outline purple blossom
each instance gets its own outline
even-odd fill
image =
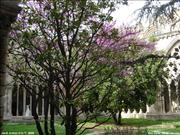
[[[113,24],[105,24],[102,28],[102,30],[97,37],[96,41],[97,45],[101,46],[103,48],[101,49],[106,49],[114,51],[119,51],[128,50],[126,49],[132,45],[135,45],[141,47],[141,49],[145,49],[148,52],[152,52],[154,48],[154,44],[150,43],[147,42],[139,38],[140,32],[141,31],[137,31],[135,28],[131,27],[127,27],[123,26],[122,28],[118,29],[118,35],[117,33],[116,37],[111,37],[112,32],[114,28],[115,22],[111,23]]]
[[[9,32],[10,37],[14,38],[14,36],[15,38],[17,34],[16,31],[12,30]]]
[[[102,30],[103,32],[108,33],[112,31],[115,26],[116,22],[117,21],[112,22],[111,24],[107,23],[104,24]]]

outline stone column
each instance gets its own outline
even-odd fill
[[[6,118],[7,114],[7,103],[8,105],[7,100],[7,89],[5,89],[4,101],[3,99],[4,103],[4,118]]]
[[[26,111],[26,91],[23,87],[23,114],[25,117]]]
[[[176,97],[177,95],[176,99],[177,105],[177,110],[175,111],[179,112],[179,94],[178,85],[178,81],[175,81],[176,91]]]
[[[172,105],[171,94],[170,83],[172,82],[168,83],[168,87],[169,97],[169,112],[172,112]]]
[[[4,100],[4,108],[5,106],[4,111],[4,118],[7,119],[11,119],[12,113],[12,96],[13,84],[12,79],[10,75],[9,76],[7,72],[6,79],[7,77],[6,82],[6,86]]]
[[[162,105],[162,113],[165,113],[165,103],[164,99],[165,101],[164,96],[162,96],[161,99],[162,103],[161,101]]]
[[[7,98],[7,116],[10,117],[12,116],[12,105],[11,107],[12,103],[12,87],[9,86],[7,90],[7,96],[6,94]]]
[[[4,117],[5,121],[6,119],[10,119],[8,118],[10,114],[9,111],[10,111],[9,108],[9,96],[8,98],[9,95],[8,94],[9,90],[7,88],[6,86],[5,93],[3,101],[4,99]]]
[[[29,109],[28,111],[31,112],[28,114],[32,115],[32,95],[31,90],[28,95],[29,97],[29,105],[28,107],[27,105],[27,110],[29,106]]]
[[[30,110],[32,113],[32,95],[30,93]]]
[[[146,105],[146,113],[149,113],[150,112],[150,108],[149,105]]]

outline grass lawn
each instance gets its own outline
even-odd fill
[[[128,119],[122,119],[122,125],[120,127],[128,128],[126,127],[138,127],[147,129],[149,135],[180,135],[180,119],[178,120],[155,120],[141,119],[137,119],[129,118],[131,119],[126,118]],[[102,130],[106,128],[114,128],[118,127],[112,124],[114,123],[112,119],[110,119],[107,123],[98,127],[97,128]],[[104,118],[98,118],[99,123],[100,122],[102,122],[106,119]],[[91,126],[93,125],[95,121],[92,121]],[[89,122],[88,125],[90,124]]]
[[[138,119],[122,119],[122,126],[124,127],[128,126],[137,127],[148,128],[148,132],[154,134],[159,134],[163,135],[163,133],[176,134],[176,133],[180,135],[180,120],[156,120]],[[35,124],[30,124],[14,123],[10,123],[6,122],[8,123],[4,123],[3,130],[4,132],[2,133],[6,134],[10,134],[14,133],[24,135],[29,135],[31,134],[38,135],[38,133]],[[97,129],[102,131],[106,128],[110,127],[111,128],[115,127],[111,118],[108,122],[96,128],[97,131]],[[60,135],[65,135],[65,131],[64,127],[59,124],[59,122],[58,121],[55,125],[57,134]],[[89,127],[90,127],[95,125],[95,121],[90,121],[92,122],[89,122],[84,126]],[[98,118],[99,123],[100,122],[102,122],[106,119],[104,118]],[[166,127],[158,127],[162,125]],[[84,135],[88,133],[86,131],[86,133]],[[172,127],[173,125],[173,129]],[[89,130],[88,132],[90,132]]]
[[[23,134],[24,135],[28,134],[27,135],[29,134],[34,135],[38,135],[38,132],[36,128],[35,124],[30,124],[14,123],[5,123],[3,126],[3,133],[5,134],[9,134],[7,135],[12,134],[19,134],[17,135],[21,134],[21,135]],[[65,135],[65,131],[64,127],[57,125],[56,126],[56,131],[58,135]]]
[[[155,134],[160,135],[166,135],[164,134],[169,135],[180,135],[180,128],[156,128],[158,129],[155,128],[153,129],[148,129],[148,135],[157,135]]]
[[[156,133],[167,134],[171,135],[169,134],[176,135],[180,135],[180,120],[176,120],[172,121],[168,121],[162,122],[162,126],[165,126],[161,128],[156,127],[158,128],[151,128],[151,127],[148,129],[149,133],[154,133],[152,134]]]
[[[132,118],[123,118],[122,121],[122,125],[132,126],[139,127],[144,127],[154,125],[164,124],[168,123],[172,123],[178,126],[179,125],[180,127],[180,119],[178,120],[154,120],[146,119],[138,118],[140,119]],[[97,121],[102,122],[106,120],[106,118],[102,117],[101,117],[97,119],[99,120]],[[114,124],[114,123],[113,119],[109,119],[106,123],[109,123]],[[90,121],[94,123],[96,121],[94,120],[92,121]]]
[[[33,124],[34,123],[30,124],[16,123],[4,123],[3,128],[3,135],[7,135],[11,134],[16,135],[38,135],[38,131],[37,131],[35,123]],[[65,135],[65,130],[64,126],[62,126],[57,122],[55,125],[56,130],[56,134],[59,135]],[[88,133],[90,132],[86,131],[85,132],[83,135],[87,134]]]

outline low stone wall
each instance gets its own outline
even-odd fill
[[[147,119],[159,120],[163,119],[164,120],[180,119],[180,113],[164,113],[160,114],[154,113],[147,113],[146,116]]]
[[[141,109],[140,110],[138,113],[135,109],[132,113],[129,108],[127,112],[123,111],[122,110],[121,116],[122,114],[122,118],[146,118],[146,113],[143,113]]]

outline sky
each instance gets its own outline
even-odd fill
[[[124,5],[120,5],[119,8],[111,15],[113,16],[115,21],[116,21],[117,25],[120,25],[124,23],[125,24],[135,24],[135,20],[137,20],[137,13],[135,16],[134,11],[135,11],[141,8],[142,8],[145,3],[145,0],[129,0],[128,2],[128,6]],[[162,4],[169,2],[169,0],[160,0],[159,2]]]
[[[144,5],[144,1],[129,1],[128,6],[124,5],[120,5],[118,8],[112,15],[113,16],[115,21],[116,21],[117,25],[126,24],[131,24],[135,21],[133,20],[137,18],[136,17],[134,13],[134,11],[140,8]]]

